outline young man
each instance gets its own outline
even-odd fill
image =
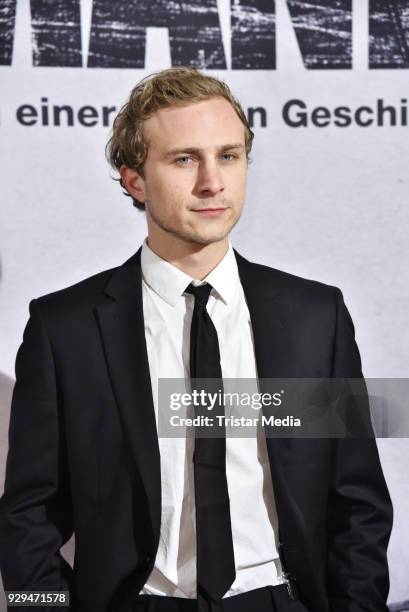
[[[223,82],[188,68],[174,68],[154,75],[137,84],[115,121],[108,152],[125,191],[146,214],[149,235],[137,252],[124,264],[30,303],[30,317],[16,361],[16,383],[12,406],[5,493],[1,503],[1,567],[5,589],[70,590],[73,610],[96,612],[123,610],[262,612],[387,612],[388,578],[386,550],[391,528],[392,510],[374,439],[339,439],[193,438],[168,438],[157,436],[159,378],[303,378],[363,377],[352,323],[339,289],[247,261],[230,246],[228,235],[241,216],[245,195],[248,158],[253,136],[242,109]],[[76,551],[73,570],[61,557],[59,549],[75,531]]]

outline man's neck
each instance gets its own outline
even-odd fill
[[[220,241],[205,245],[186,242],[178,240],[174,241],[170,244],[152,239],[152,236],[148,236],[147,242],[150,249],[157,255],[187,274],[192,278],[199,280],[203,280],[220,262],[226,254],[229,245],[227,236]]]

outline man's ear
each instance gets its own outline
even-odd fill
[[[124,186],[127,192],[135,199],[142,203],[144,203],[146,199],[145,186],[145,182],[141,174],[125,165],[122,165],[119,170],[120,175]]]

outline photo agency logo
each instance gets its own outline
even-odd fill
[[[201,437],[221,437],[227,436],[251,437],[256,435],[259,427],[292,428],[301,426],[301,419],[287,412],[287,408],[284,404],[285,389],[280,387],[281,380],[270,380],[268,385],[261,383],[262,391],[258,389],[258,382],[254,379],[192,379],[188,382],[184,379],[173,379],[160,378],[158,389],[158,436],[163,437],[184,437],[193,435]]]
[[[262,378],[258,379],[240,378],[209,379],[160,378],[158,386],[158,436],[167,438],[192,436],[201,437],[254,437],[262,430],[267,438],[287,437],[308,438],[368,438],[409,437],[409,417],[407,409],[407,399],[409,391],[409,379],[313,378]]]

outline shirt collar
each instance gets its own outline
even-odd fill
[[[216,267],[201,281],[194,279],[187,274],[154,253],[147,243],[147,237],[142,243],[141,260],[141,264],[143,279],[152,289],[168,303],[172,306],[176,305],[178,299],[182,296],[188,285],[193,281],[195,285],[207,282],[211,284],[214,289],[221,298],[227,304],[232,301],[240,282],[238,272],[237,264],[233,249],[229,240],[227,253]]]

